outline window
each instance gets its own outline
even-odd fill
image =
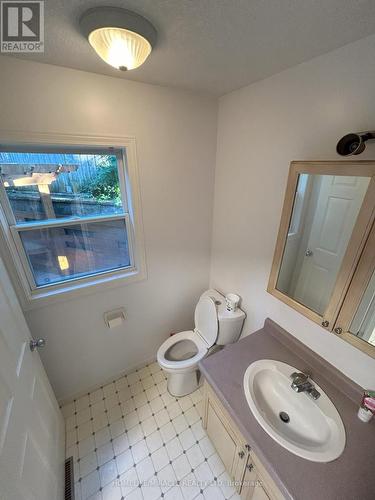
[[[115,277],[131,275],[138,271],[135,240],[135,231],[129,175],[127,171],[126,148],[102,147],[28,147],[24,146],[14,147],[9,146],[0,148],[0,197],[3,227],[12,253],[29,297],[42,296],[53,292],[70,290],[78,285],[95,283]]]

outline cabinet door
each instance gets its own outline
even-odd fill
[[[270,500],[270,498],[262,486],[263,482],[262,478],[258,474],[258,472],[252,462],[251,456],[249,456],[244,475],[243,480],[241,494],[241,500]]]
[[[208,405],[207,420],[207,433],[215,447],[224,464],[227,471],[233,476],[232,474],[236,460],[237,448],[238,448],[237,444],[230,434],[222,421],[217,414],[214,408],[209,401]]]
[[[203,421],[203,425],[224,464],[227,471],[235,482],[236,488],[240,494],[242,481],[249,452],[249,448],[229,415],[207,383],[205,385],[205,403]]]
[[[251,500],[270,500],[269,496],[267,494],[263,488],[263,487],[259,485],[254,488],[253,496],[252,494]]]
[[[256,473],[256,480],[261,484],[254,489],[254,495],[250,498],[253,500],[261,500],[265,499],[280,500],[284,500],[285,498],[261,462],[253,451],[250,451],[250,456],[249,460],[254,466]]]
[[[241,500],[248,500],[253,499],[254,491],[256,487],[257,476],[256,471],[251,461],[251,457],[248,457],[248,459],[245,470],[243,478],[241,493]]]
[[[235,482],[237,491],[241,496],[241,500],[285,500],[283,496],[271,477],[250,447],[246,442],[229,414],[222,404],[209,384],[205,381],[204,388],[205,393],[204,400],[203,425],[224,464],[228,473]]]

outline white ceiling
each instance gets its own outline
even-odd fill
[[[47,63],[144,82],[170,86],[218,95],[223,94],[251,83],[375,32],[375,0],[122,0],[45,0],[45,54],[27,54],[20,57]],[[79,31],[78,18],[88,8],[102,5],[120,6],[136,11],[149,19],[155,26],[158,32],[158,42],[150,57],[142,67],[124,74],[113,69],[98,58]]]

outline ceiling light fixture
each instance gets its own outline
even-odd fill
[[[155,28],[148,20],[137,14],[125,9],[113,7],[99,7],[90,9],[81,16],[80,23],[81,30],[91,45],[99,56],[108,64],[118,69],[123,71],[135,69],[143,64],[151,52],[155,44],[157,34]]]

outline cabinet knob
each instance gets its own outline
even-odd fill
[[[342,328],[340,327],[335,328],[334,330],[336,334],[341,334],[342,332]]]
[[[326,320],[325,319],[322,323],[323,328],[324,327],[328,327],[329,326],[329,322]]]
[[[251,463],[252,464],[249,464],[245,467],[250,471],[252,471],[254,467],[255,466]]]
[[[246,450],[249,451],[251,450],[251,446],[248,444],[246,444],[245,447]]]
[[[245,454],[245,452],[244,451],[240,451],[238,454],[239,458],[242,459],[244,458]]]

